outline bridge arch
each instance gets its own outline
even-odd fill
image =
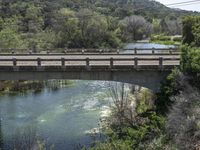
[[[159,91],[160,86],[161,84],[160,83],[166,79],[167,75],[169,75],[171,71],[148,70],[142,70],[136,71],[138,70],[110,71],[85,71],[80,71],[30,71],[25,71],[19,72],[21,71],[7,72],[5,71],[0,73],[0,80],[40,80],[57,79],[78,80],[95,80],[110,81],[114,81],[132,84],[137,85],[148,88],[155,92]]]

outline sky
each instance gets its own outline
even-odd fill
[[[198,2],[196,2],[190,5],[187,5],[183,6],[185,5],[181,6],[182,5],[178,6],[178,5],[172,7],[172,6],[170,7],[175,8],[179,8],[185,10],[199,11],[200,13],[200,1]],[[169,4],[179,3],[182,2],[187,2],[191,0],[155,0],[166,5]]]

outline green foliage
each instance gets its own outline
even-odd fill
[[[95,1],[91,0],[78,0],[76,1],[72,0],[44,1],[40,0],[36,1],[24,1],[20,0],[16,1],[9,1],[0,0],[0,48],[4,49],[5,48],[39,48],[43,49],[50,48],[106,48],[110,47],[114,48],[122,46],[122,41],[126,43],[127,42],[133,40],[141,39],[146,36],[147,37],[151,33],[149,29],[152,25],[156,33],[160,33],[162,28],[168,27],[166,33],[172,33],[174,34],[180,31],[176,28],[178,25],[178,18],[187,14],[196,14],[192,12],[182,11],[178,11],[166,7],[155,1],[143,0],[136,0],[132,1],[126,0],[122,1],[118,0],[109,1],[105,0],[99,0]],[[141,25],[140,28],[137,28],[129,30],[132,25],[125,25],[124,29],[120,24],[125,18],[133,15],[142,16],[144,24],[148,23],[148,26]],[[195,26],[194,31],[199,30],[199,26]],[[197,43],[200,38],[196,38]],[[199,35],[197,31],[196,37]],[[163,18],[167,18],[162,21]]]
[[[108,118],[108,126],[106,126],[105,130],[105,134],[106,134],[108,138],[105,142],[101,143],[97,142],[94,148],[92,148],[93,150],[108,149],[112,150],[117,149],[121,150],[126,149],[128,150],[135,149],[135,150],[146,149],[153,139],[153,138],[157,138],[162,134],[165,129],[165,119],[164,117],[157,114],[153,109],[149,101],[152,101],[153,97],[152,93],[146,89],[144,90],[136,91],[135,90],[134,95],[125,97],[119,101],[117,101],[120,104],[126,101],[126,103],[130,100],[134,103],[131,107],[129,103],[126,107],[123,107],[122,111],[126,109],[128,111],[127,113],[123,113],[123,115],[119,115],[120,111],[118,103],[115,103],[112,114],[113,115]],[[118,100],[118,98],[121,98],[120,93],[123,95],[127,95],[125,91],[123,90],[119,92],[119,91],[118,87],[116,92],[116,90],[113,91],[114,97]],[[129,116],[133,116],[130,119]],[[124,89],[123,86],[122,84],[122,89]],[[134,110],[133,112],[130,110]]]
[[[155,103],[156,107],[157,113],[164,115],[166,115],[168,112],[169,107],[173,104],[173,102],[170,98],[171,96],[176,95],[179,91],[181,87],[179,85],[177,81],[180,75],[180,73],[179,68],[178,70],[177,68],[173,70],[171,74],[167,77],[167,81],[161,85],[160,91],[157,95],[157,98]]]
[[[183,72],[188,74],[192,76],[194,78],[191,81],[193,85],[197,85],[195,86],[200,87],[200,75],[199,77],[200,71],[200,48],[196,47],[193,47],[185,45],[181,47],[182,51],[181,62],[181,67]]]
[[[173,41],[178,42],[182,42],[182,37],[175,37],[174,36]]]
[[[170,41],[171,39],[171,37],[170,36],[158,35],[154,35],[156,36],[152,36],[151,39],[153,41]]]
[[[153,108],[154,107],[153,104],[154,94],[150,91],[147,89],[143,89],[145,90],[140,91],[139,95],[140,97],[138,101],[139,101],[137,105],[136,112],[139,114],[145,113],[147,111]]]
[[[122,136],[117,135],[117,131],[116,133],[115,131],[110,129],[109,137],[108,141],[107,141],[103,143],[97,143],[95,148],[92,148],[92,150],[108,149],[111,150],[117,149],[122,150],[126,149],[129,150],[136,149],[134,150],[145,149],[145,147],[148,147],[148,144],[143,144],[148,142],[146,141],[151,141],[152,139],[150,138],[158,136],[163,132],[163,130],[165,123],[165,119],[162,117],[155,114],[157,113],[149,112],[151,113],[147,113],[143,114],[143,118],[141,118],[139,119],[149,120],[143,123],[144,124],[137,125],[133,128],[124,126],[122,129]]]
[[[4,18],[4,22],[1,18],[0,24],[1,28],[0,33],[0,47],[3,48],[7,48],[5,49],[12,48],[22,48],[26,47],[26,43],[24,42],[22,37],[18,32],[18,30],[19,26],[14,26],[12,25],[18,22],[18,18],[15,16],[16,17],[5,19]]]
[[[169,45],[173,45],[180,46],[181,44],[182,38],[181,37],[173,36],[168,36],[160,34],[161,35],[152,35],[151,38],[151,42],[160,44]]]
[[[182,70],[189,73],[200,73],[200,48],[191,47],[191,46],[184,45],[183,47],[182,45],[182,61],[181,59]]]
[[[188,44],[191,45],[191,44],[195,46],[200,46],[200,17],[198,16],[187,16],[189,17],[185,17],[183,20],[183,42],[184,44]]]

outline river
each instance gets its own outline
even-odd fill
[[[109,95],[108,90],[109,86],[115,82],[93,81],[73,81],[73,83],[65,87],[59,88],[56,90],[51,90],[46,88],[39,93],[35,93],[31,92],[24,94],[6,95],[0,96],[0,110],[1,126],[2,144],[5,150],[9,150],[13,148],[13,144],[14,145],[18,144],[20,137],[23,141],[24,136],[28,136],[37,135],[41,139],[45,141],[48,147],[53,145],[55,150],[71,150],[76,149],[78,144],[85,145],[88,147],[92,143],[93,137],[89,134],[92,128],[97,128],[99,120],[102,116],[106,114],[110,105],[111,99]],[[25,135],[21,135],[21,134],[25,132]]]
[[[136,53],[152,53],[152,51],[150,50],[144,50],[147,49],[152,49],[154,48],[158,50],[155,50],[155,53],[162,52],[162,49],[164,49],[177,48],[176,46],[172,45],[157,44],[155,43],[129,43],[124,46],[125,51],[124,49],[123,53],[134,53],[134,49],[142,49],[140,52],[140,50]],[[159,50],[160,48],[161,50]]]

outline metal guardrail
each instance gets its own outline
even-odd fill
[[[69,66],[74,66],[78,64],[66,64],[66,62],[82,62],[88,69],[91,65],[91,62],[93,62],[92,66],[108,66],[111,68],[115,67],[116,65],[117,67],[116,62],[131,62],[128,64],[124,65],[125,66],[134,66],[134,68],[137,68],[139,65],[140,67],[139,62],[144,61],[149,61],[147,62],[155,61],[159,62],[155,65],[151,65],[153,66],[157,66],[161,69],[165,66],[164,63],[166,61],[180,61],[180,58],[165,58],[161,57],[157,58],[140,58],[136,57],[132,58],[112,58],[114,57],[106,58],[102,58],[92,59],[88,57],[89,58],[71,59],[67,58],[51,59],[47,59],[39,58],[40,57],[33,59],[31,57],[31,59],[11,58],[0,59],[0,66],[2,66],[1,63],[4,62],[10,62],[13,64],[10,66],[16,67],[27,66],[22,64],[18,65],[19,62],[23,62],[25,63],[29,62],[33,62],[37,63],[33,66],[41,67],[42,66],[42,62],[60,62],[60,65],[58,66],[64,67],[62,68]],[[101,65],[97,64],[94,64],[94,62],[102,62],[106,64]],[[48,64],[50,65],[45,65],[49,67],[54,65]],[[120,66],[123,66],[123,65],[122,63]],[[107,65],[106,63],[104,62],[107,62]],[[32,66],[34,65],[29,65]]]

